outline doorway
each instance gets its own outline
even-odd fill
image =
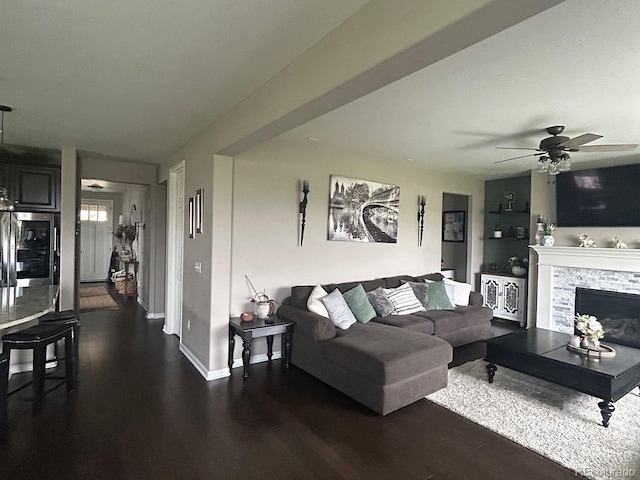
[[[441,250],[442,267],[443,275],[453,280],[467,283],[468,275],[468,258],[470,253],[468,249],[471,244],[469,240],[470,234],[470,226],[469,209],[470,198],[468,195],[464,195],[448,193],[443,193],[442,209],[443,221],[443,227],[449,219],[454,218],[462,224],[457,226],[457,234],[450,238],[446,238],[443,234]]]
[[[80,215],[81,229],[80,242],[81,246],[80,265],[80,282],[88,282],[105,281],[108,275],[113,233],[113,201],[87,198],[83,198],[81,202]]]
[[[167,267],[166,296],[165,323],[163,330],[166,334],[174,334],[181,338],[182,320],[182,305],[183,297],[182,293],[183,271],[184,225],[184,162],[181,162],[170,170],[168,180],[168,208],[167,231]]]

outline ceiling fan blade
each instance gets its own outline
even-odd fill
[[[598,139],[604,136],[590,133],[587,133],[582,135],[572,138],[564,142],[559,144],[558,147],[563,147],[567,149],[575,148]]]
[[[494,162],[494,164],[506,162],[511,161],[517,159],[534,156],[539,156],[545,154],[545,152],[540,152],[542,153],[536,153],[520,156],[506,159],[497,161]]]
[[[600,152],[627,151],[631,151],[638,147],[638,144],[611,144],[609,145],[597,145],[585,146],[579,147],[578,151],[583,152]]]
[[[515,147],[503,147],[497,146],[496,149],[507,149],[526,150],[541,151],[543,151],[537,148],[533,148]]]

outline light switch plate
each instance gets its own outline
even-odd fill
[[[202,269],[202,265],[201,262],[196,261],[195,264],[195,270],[197,273],[201,273]]]

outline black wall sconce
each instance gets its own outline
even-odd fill
[[[425,196],[419,196],[419,207],[417,215],[418,227],[419,225],[418,240],[419,246],[422,246],[423,235],[424,225],[424,218],[426,201]]]
[[[300,241],[299,246],[303,245],[306,218],[307,196],[309,192],[309,184],[308,180],[303,180],[303,184],[302,188],[303,198],[299,205],[299,212],[301,215],[301,226]]]

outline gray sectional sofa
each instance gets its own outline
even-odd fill
[[[295,321],[292,363],[380,414],[385,415],[447,386],[447,365],[452,361],[452,347],[489,338],[491,334],[490,325],[493,310],[482,306],[482,296],[476,292],[471,292],[468,306],[457,306],[451,310],[430,310],[409,315],[392,315],[374,318],[366,323],[357,322],[345,330],[337,329],[331,320],[308,310],[306,302],[315,286],[293,286],[291,296],[285,299],[276,313],[280,318]],[[380,288],[395,288],[406,282],[441,281],[443,276],[438,273],[419,276],[398,276],[359,282],[322,285],[328,294],[337,288],[343,293],[361,284],[366,292]]]

